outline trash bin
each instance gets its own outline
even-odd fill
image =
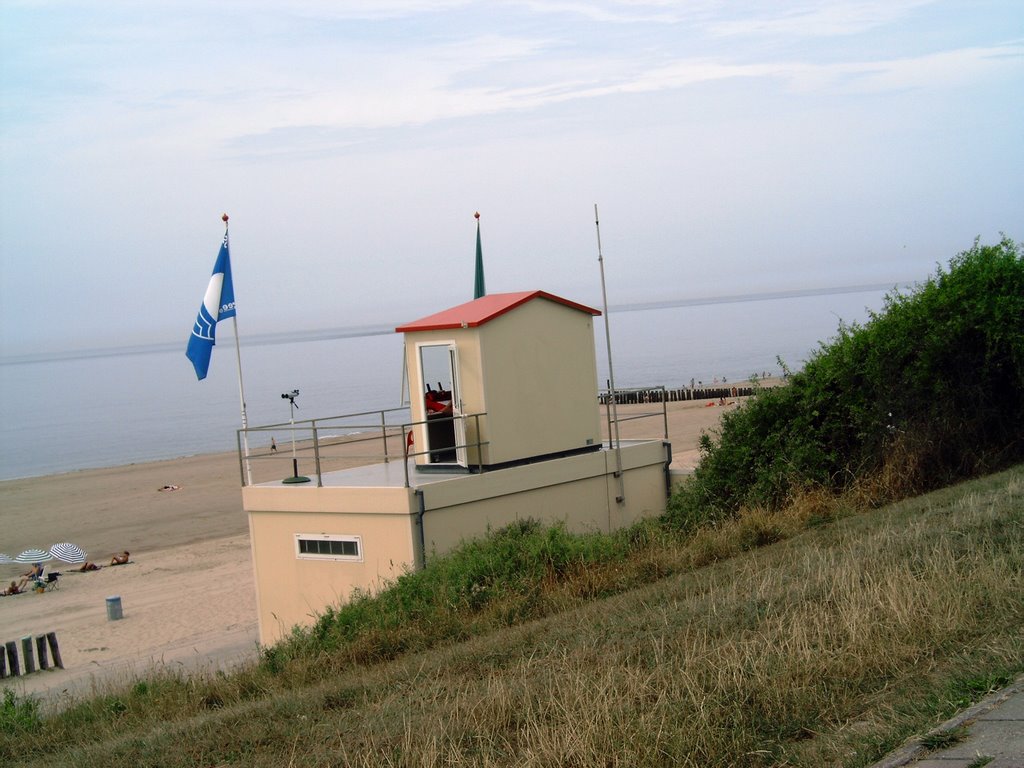
[[[108,596],[106,599],[106,607],[107,617],[110,621],[122,619],[123,616],[121,600],[120,596]]]

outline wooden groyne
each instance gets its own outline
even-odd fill
[[[675,389],[659,388],[642,388],[616,391],[616,403],[625,405],[634,404],[711,400],[715,401],[739,397],[749,397],[763,387],[720,385],[722,386],[691,388],[687,387]],[[610,401],[610,394],[606,392],[600,394],[600,401],[602,405],[607,405]]]
[[[9,641],[0,646],[0,678],[10,678],[34,673],[37,669],[41,671],[49,669],[52,661],[54,667],[64,669],[55,631],[33,637],[27,636],[20,639],[20,654],[18,641]]]

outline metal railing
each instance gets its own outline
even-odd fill
[[[660,411],[638,412],[631,412],[627,415],[618,414],[616,419],[612,417],[615,410],[611,406],[612,393],[608,390],[602,391],[599,395],[599,402],[605,406],[609,442],[611,446],[615,424],[661,416],[663,425],[662,438],[668,440],[668,423],[667,406],[669,399],[664,384],[659,386],[627,389],[616,389],[614,393],[615,401],[618,406],[641,404],[660,405]]]
[[[409,407],[399,407],[251,427],[236,430],[241,481],[243,487],[248,484],[252,464],[280,466],[282,460],[301,457],[307,461],[312,458],[317,487],[323,487],[323,473],[401,459],[404,467],[404,486],[410,487],[409,459],[442,451],[467,451],[467,467],[483,471],[483,448],[490,443],[481,440],[480,420],[487,412],[432,418],[428,421],[395,420],[396,413],[409,417]],[[652,411],[619,413],[617,423],[662,416],[662,439],[668,439],[667,393],[664,386],[615,390],[615,398],[618,405],[649,404],[660,408]],[[412,428],[457,421],[474,428],[464,431],[476,437],[462,443],[412,452],[408,438]],[[279,435],[288,434],[288,440],[277,443],[277,451],[262,446],[245,455],[246,436],[258,443],[265,434]],[[615,421],[610,407],[606,407],[609,444],[612,448]],[[610,391],[601,391],[598,404],[607,406],[610,402]],[[368,453],[353,452],[353,446],[364,445],[370,446]],[[468,454],[475,448],[475,462],[469,462]],[[344,446],[344,452],[331,452],[339,446]]]
[[[248,485],[251,465],[273,463],[277,467],[283,459],[297,460],[301,456],[307,460],[312,457],[317,487],[323,487],[323,473],[401,459],[404,470],[404,487],[410,487],[409,459],[442,451],[467,451],[466,467],[474,466],[480,472],[483,467],[483,447],[489,444],[480,439],[480,419],[486,412],[439,417],[435,416],[428,421],[390,421],[395,413],[409,414],[409,408],[403,407],[265,425],[236,430],[242,487]],[[420,451],[410,451],[410,434],[414,427],[451,423],[457,422],[472,423],[475,439]],[[283,433],[288,434],[288,441],[277,443],[277,448],[263,447],[246,454],[244,447],[248,442],[245,438],[268,433]],[[380,446],[365,453],[353,452],[352,445]],[[475,463],[467,461],[470,449],[475,449]],[[340,445],[345,447],[344,452],[331,452]],[[363,423],[351,421],[372,416]]]

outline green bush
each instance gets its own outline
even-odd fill
[[[5,688],[2,703],[0,703],[0,733],[12,736],[36,730],[41,727],[41,722],[38,699],[28,696],[20,697],[10,688]]]
[[[780,507],[804,491],[824,489],[841,491],[899,461],[901,481],[908,490],[923,490],[962,476],[1000,467],[1024,455],[1024,265],[1019,247],[1005,239],[996,246],[973,246],[913,293],[887,295],[884,309],[862,326],[841,325],[835,339],[821,347],[788,387],[763,390],[746,406],[725,416],[718,436],[701,438],[702,460],[693,480],[671,499],[665,527],[641,524],[610,535],[573,536],[562,526],[545,527],[526,519],[468,542],[442,557],[430,557],[426,568],[405,574],[376,594],[356,593],[341,605],[326,609],[311,628],[299,629],[263,653],[262,672],[304,679],[303,660],[331,657],[335,663],[374,662],[544,615],[551,610],[557,586],[589,572],[574,588],[594,597],[616,587],[615,564],[648,546],[652,536],[685,532],[735,515],[742,506]],[[753,522],[744,531],[743,548],[758,547],[781,536],[772,525]],[[648,564],[652,574],[660,571],[654,558]]]
[[[873,314],[864,325],[841,325],[835,338],[820,347],[787,387],[761,391],[746,407],[726,415],[716,436],[701,438],[702,460],[692,481],[672,499],[666,520],[675,527],[688,530],[705,521],[733,515],[741,506],[779,507],[812,486],[840,493],[866,482],[884,483],[884,498],[897,498],[1010,465],[1024,457],[1024,250],[1006,237],[994,246],[975,246],[952,259],[949,266],[909,293],[890,292],[881,312]]]
[[[523,519],[479,539],[466,541],[444,557],[430,558],[426,568],[405,574],[376,594],[358,592],[342,605],[327,608],[310,629],[295,629],[290,636],[262,652],[263,668],[276,675],[286,668],[289,659],[339,651],[356,661],[377,661],[392,658],[404,652],[421,649],[441,641],[465,639],[471,623],[481,619],[498,625],[515,623],[545,614],[544,587],[562,581],[585,566],[623,560],[636,545],[637,534],[633,529],[613,535],[572,535],[560,523],[546,528],[535,520]]]

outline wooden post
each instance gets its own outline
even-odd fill
[[[49,665],[45,635],[39,635],[35,637],[36,653],[40,670],[45,670],[49,669]]]
[[[63,669],[64,668],[58,645],[56,634],[55,632],[49,632],[46,636],[50,651],[55,667]]]
[[[26,636],[21,639],[22,651],[24,657],[25,675],[30,674],[36,671],[33,649],[33,640],[31,636]]]
[[[11,678],[12,677],[16,677],[20,675],[20,668],[18,651],[16,642],[12,641],[6,642],[6,649]]]
[[[6,650],[4,646],[0,645],[0,679],[3,679],[7,677],[7,673]]]

